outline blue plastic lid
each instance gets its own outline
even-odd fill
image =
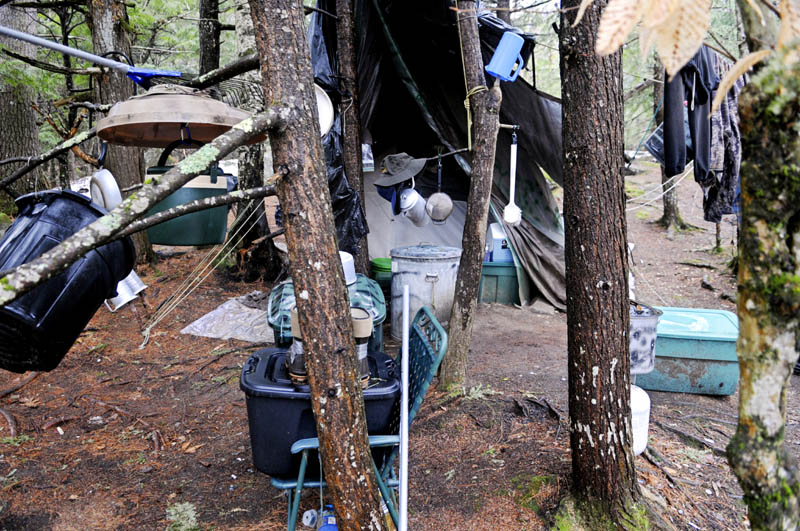
[[[738,317],[731,312],[723,310],[700,309],[669,307],[658,307],[663,313],[658,322],[657,335],[663,337],[727,341],[736,341],[738,336]]]
[[[417,245],[415,246],[402,247],[392,249],[390,253],[392,258],[405,258],[428,259],[448,259],[459,258],[462,253],[462,249],[455,247],[432,245]]]

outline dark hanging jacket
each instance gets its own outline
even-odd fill
[[[696,55],[681,70],[673,79],[665,84],[664,103],[664,134],[665,170],[668,177],[683,173],[687,160],[695,159],[694,171],[696,180],[703,186],[708,179],[711,139],[709,118],[712,92],[719,85],[719,78],[715,72],[710,50],[703,45]],[[687,156],[683,116],[684,102],[688,105],[689,131],[694,151]]]

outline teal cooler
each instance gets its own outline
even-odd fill
[[[479,289],[478,302],[487,303],[496,303],[508,305],[520,304],[519,293],[519,287],[516,268],[513,262],[483,262],[482,267],[482,271]]]
[[[221,244],[226,238],[228,205],[218,207],[199,211],[178,217],[149,228],[147,232],[151,243],[155,244],[179,246],[199,246]],[[227,176],[214,165],[208,173],[197,176],[150,209],[147,216],[196,200],[227,194]],[[164,174],[172,168],[171,166],[157,166],[147,169],[147,178]]]
[[[383,330],[382,325],[386,317],[386,307],[384,295],[379,284],[374,280],[362,274],[357,274],[355,282],[347,286],[350,306],[354,308],[360,308],[368,312],[373,320],[373,332],[368,345],[369,351],[383,352]],[[293,341],[291,330],[291,311],[296,305],[293,283],[291,279],[275,286],[271,291],[268,299],[267,316],[268,323],[274,332],[276,348],[288,348]]]
[[[722,310],[661,307],[663,314],[658,321],[655,366],[651,373],[637,375],[635,385],[647,390],[715,395],[732,395],[736,390],[739,374],[736,346],[738,335],[738,320],[735,314]]]

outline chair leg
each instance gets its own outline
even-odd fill
[[[304,450],[302,453],[301,462],[296,487],[294,491],[294,501],[290,501],[290,505],[289,518],[287,527],[288,531],[295,531],[298,515],[300,502],[308,458],[308,451]]]
[[[374,470],[380,491],[389,511],[391,517],[394,523],[395,528],[399,528],[399,519],[392,496],[390,493],[391,489],[388,488],[384,482],[377,468],[373,463]]]

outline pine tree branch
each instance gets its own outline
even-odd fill
[[[279,131],[295,117],[293,109],[284,105],[277,105],[237,124],[226,133],[218,137],[195,152],[161,176],[153,177],[151,183],[131,195],[112,211],[74,234],[55,247],[29,262],[11,270],[0,278],[0,305],[5,305],[62,271],[86,253],[114,239],[132,223],[141,217],[153,206],[193,178],[206,170],[211,163],[219,160],[248,141],[255,139],[268,129]]]

